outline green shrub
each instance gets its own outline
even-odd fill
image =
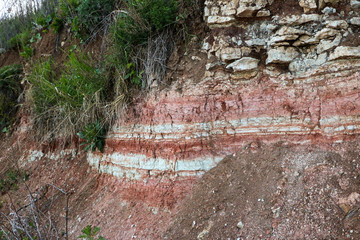
[[[61,29],[62,30],[64,23],[63,19],[58,17],[55,17],[53,20],[53,21],[50,26],[56,33],[60,33]]]
[[[57,94],[56,87],[54,83],[55,72],[53,68],[54,64],[52,60],[47,61],[38,63],[33,66],[31,74],[28,76],[28,80],[32,83],[31,93],[35,112],[40,115],[52,106],[56,104],[56,100]]]
[[[124,79],[137,86],[146,86],[142,82],[142,75],[144,67],[140,64],[148,56],[144,55],[144,51],[150,39],[157,35],[167,27],[176,22],[176,17],[178,10],[178,3],[174,0],[155,0],[151,1],[145,0],[127,0],[127,9],[119,13],[112,27],[112,37],[114,52],[111,60],[116,63],[117,68],[126,73]]]
[[[126,49],[131,46],[146,44],[147,40],[152,33],[161,31],[166,27],[175,22],[178,9],[176,0],[155,0],[151,1],[147,0],[128,0],[128,7],[127,11],[124,11],[119,14],[118,18],[113,27],[113,31],[115,43],[121,47]]]
[[[15,47],[19,49],[23,48],[29,41],[31,37],[31,30],[26,30],[22,32],[17,34],[9,40],[10,47]]]
[[[35,21],[36,25],[41,26],[43,28],[48,28],[53,20],[55,16],[54,14],[49,14],[46,16],[42,14],[39,14],[35,16]]]
[[[106,134],[105,128],[102,127],[99,121],[94,122],[96,123],[91,123],[86,126],[85,127],[83,131],[82,131],[77,134],[80,138],[84,140],[80,145],[80,146],[84,146],[83,150],[87,151],[91,150],[92,151],[96,151],[96,148],[97,149],[102,152],[103,152],[104,147],[105,143],[105,132]]]
[[[117,1],[115,0],[81,0],[83,1],[75,0],[61,0],[59,4],[62,18],[67,22],[71,24],[71,29],[75,34],[75,36],[83,40],[84,40],[96,30],[102,28],[103,24],[102,22],[107,15],[113,10]]]
[[[58,135],[60,134],[69,138],[90,123],[101,117],[103,104],[101,103],[105,101],[104,93],[107,85],[107,79],[100,69],[94,68],[94,62],[90,56],[83,54],[76,55],[71,53],[60,76],[56,76],[54,70],[54,65],[51,60],[35,65],[32,72],[28,78],[33,85],[31,93],[33,102],[33,106],[36,116],[36,123],[40,129],[44,130],[44,133],[54,132]]]
[[[88,225],[82,229],[81,232],[84,233],[76,238],[87,240],[104,240],[106,239],[99,235],[97,239],[95,238],[98,233],[100,230],[101,229],[97,227],[93,227],[90,225]]]
[[[20,83],[22,71],[22,65],[9,65],[4,67],[0,68],[0,130],[4,132],[8,131],[7,125],[8,127],[14,120],[17,109],[16,104],[17,106],[17,99],[20,93],[21,89]]]
[[[29,45],[25,45],[23,48],[23,52],[20,52],[20,55],[25,58],[27,59],[32,57],[34,53],[34,49]]]
[[[7,193],[8,191],[13,190],[18,190],[18,183],[21,179],[25,181],[28,180],[29,175],[25,172],[13,169],[10,169],[1,175],[0,182],[0,191],[1,195],[3,195]]]
[[[145,0],[130,0],[129,2],[131,7],[134,7],[141,17],[143,19],[149,23],[152,28],[152,31],[160,31],[169,25],[175,22],[176,17],[178,9],[177,1],[173,0],[151,0],[153,1]]]

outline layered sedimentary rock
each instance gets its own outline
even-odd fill
[[[360,130],[360,88],[359,77],[360,57],[357,40],[359,35],[356,23],[359,13],[357,8],[342,1],[289,1],[288,6],[298,6],[292,9],[279,5],[274,1],[209,1],[205,2],[204,19],[210,28],[208,35],[204,40],[201,51],[207,53],[207,59],[201,59],[207,67],[200,82],[196,83],[191,82],[175,84],[169,89],[158,92],[151,93],[147,100],[137,104],[129,112],[128,120],[113,128],[107,139],[105,153],[91,153],[88,157],[89,162],[101,172],[130,179],[139,179],[154,175],[167,173],[174,176],[188,176],[199,175],[215,166],[225,155],[230,154],[248,145],[284,141],[290,144],[326,144],[337,143],[356,138]]]

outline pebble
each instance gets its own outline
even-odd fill
[[[242,229],[244,226],[243,222],[241,221],[237,223],[237,228]]]

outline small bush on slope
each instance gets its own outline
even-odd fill
[[[64,21],[70,24],[72,30],[79,39],[85,40],[97,30],[103,28],[103,22],[104,18],[112,12],[115,8],[116,0],[61,0],[59,4],[60,12],[59,18],[64,19]]]
[[[124,72],[126,76],[130,75],[137,79],[141,77],[144,67],[142,63],[147,62],[146,58],[153,54],[146,53],[149,40],[156,39],[156,36],[162,31],[175,22],[178,9],[177,1],[173,0],[156,0],[152,1],[144,0],[128,0],[126,10],[120,10],[116,20],[112,27],[112,39],[114,51],[113,58],[119,69]],[[170,53],[170,48],[165,50],[165,52],[162,56],[156,59],[160,65],[166,65],[167,58]],[[130,81],[145,88],[146,82],[140,82],[131,78]],[[155,48],[154,51],[163,53],[164,51],[158,51]],[[137,74],[134,74],[134,68],[135,70]],[[133,66],[130,68],[127,66]]]
[[[90,56],[83,54],[76,55],[72,53],[65,65],[64,69],[58,78],[55,73],[53,61],[49,60],[45,62],[39,63],[34,66],[32,72],[27,79],[32,83],[31,96],[35,117],[35,124],[40,135],[49,133],[58,136],[70,137],[74,135],[88,124],[94,122],[98,119],[101,118],[105,99],[104,93],[107,83],[107,79],[100,69],[94,68],[94,62]]]
[[[0,48],[8,49],[14,47],[22,47],[28,41],[18,41],[19,36],[15,37],[18,34],[24,33],[29,35],[36,21],[37,20],[41,21],[40,18],[42,16],[44,17],[49,15],[54,14],[56,6],[58,0],[34,0],[30,1],[14,1],[12,6],[6,5],[14,10],[14,11],[1,17],[0,26]],[[21,4],[21,7],[18,6]]]
[[[22,65],[9,65],[0,69],[0,131],[2,131],[14,121],[17,108],[17,99],[20,93],[21,89],[20,83],[22,71]]]

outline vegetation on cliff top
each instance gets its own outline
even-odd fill
[[[50,140],[61,137],[67,139],[85,132],[95,132],[100,135],[83,140],[94,150],[102,145],[98,140],[103,138],[104,132],[113,122],[135,93],[147,89],[154,83],[163,81],[166,71],[166,63],[173,49],[174,41],[173,35],[180,31],[183,37],[183,30],[187,32],[184,20],[191,10],[187,11],[197,1],[155,0],[80,0],[31,0],[27,8],[20,11],[15,15],[4,19],[0,24],[0,32],[8,32],[0,38],[0,47],[10,49],[17,49],[23,58],[23,62],[27,64],[24,83],[30,83],[26,87],[26,103],[31,111],[36,136],[44,140]],[[64,35],[69,35],[66,45],[71,47],[53,46],[62,50],[61,55],[66,56],[65,61],[55,56],[38,57],[34,58],[36,42],[40,42],[47,31],[51,34],[56,34],[56,39]],[[86,50],[86,45],[97,40],[102,47],[100,54],[93,55]],[[98,125],[102,126],[96,130],[90,128]],[[19,31],[15,30],[18,25],[22,25]]]

